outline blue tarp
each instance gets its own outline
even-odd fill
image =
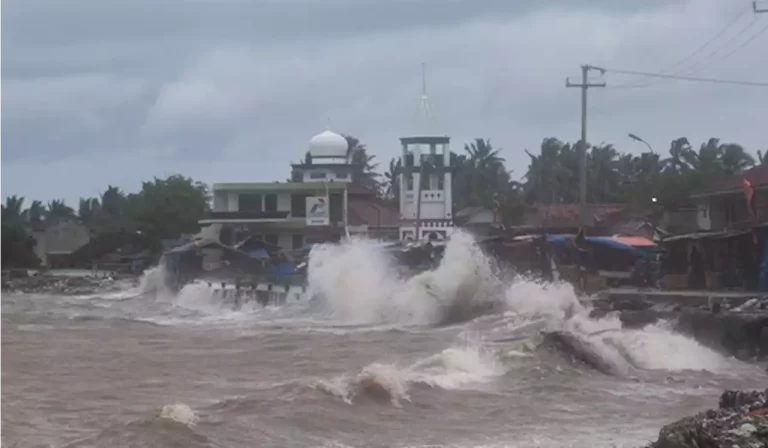
[[[247,255],[252,258],[261,259],[269,259],[269,256],[266,250],[267,249],[258,249],[251,251],[247,252]]]
[[[287,276],[295,274],[295,267],[288,263],[282,263],[274,266],[273,273],[278,276]]]
[[[594,244],[614,248],[614,249],[625,250],[637,256],[648,257],[649,255],[647,251],[640,248],[634,247],[611,238],[605,237],[586,237],[584,241]],[[557,244],[562,244],[566,242],[569,237],[559,235],[547,234],[548,241]]]
[[[560,235],[547,234],[548,241],[555,243],[565,243],[567,239],[564,236]]]

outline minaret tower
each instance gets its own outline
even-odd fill
[[[431,113],[426,86],[426,65],[422,63],[422,93],[420,98],[418,115],[419,131],[417,135],[400,139],[402,147],[402,169],[399,176],[400,188],[400,240],[421,240],[434,238],[445,239],[453,229],[450,158],[450,138],[446,136],[438,136],[432,129],[435,120]]]

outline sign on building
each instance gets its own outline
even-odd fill
[[[326,226],[330,224],[329,213],[329,205],[327,197],[314,196],[316,197],[306,197],[306,222],[308,226]]]

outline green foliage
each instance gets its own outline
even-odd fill
[[[148,250],[156,253],[160,250],[162,239],[176,238],[185,233],[196,233],[199,229],[198,221],[204,218],[210,209],[208,187],[204,184],[180,175],[172,175],[164,179],[156,178],[143,184],[139,193],[126,194],[116,187],[110,185],[99,198],[80,198],[77,213],[62,200],[52,200],[46,207],[39,201],[34,201],[28,209],[24,209],[24,199],[17,196],[8,197],[2,207],[3,237],[2,261],[11,265],[30,266],[37,264],[33,251],[34,239],[30,237],[33,230],[41,230],[47,225],[65,219],[78,219],[91,230],[95,247],[88,252],[92,256],[101,256],[128,242],[132,244],[135,250]]]
[[[696,151],[685,137],[671,142],[666,159],[657,153],[647,152],[636,155],[619,151],[613,145],[605,143],[590,147],[587,154],[588,201],[592,203],[619,203],[642,209],[650,207],[655,197],[659,205],[677,207],[689,204],[691,193],[717,178],[735,174],[767,160],[759,150],[757,161],[738,144],[721,144],[718,139],[710,139]],[[477,139],[465,145],[463,154],[451,154],[452,186],[455,212],[467,207],[491,207],[495,200],[499,204],[504,222],[510,224],[519,223],[526,205],[549,204],[574,204],[579,202],[579,147],[553,138],[544,138],[537,154],[526,150],[530,163],[520,182],[513,180],[498,149],[494,149],[489,140]],[[399,192],[397,177],[401,170],[401,158],[390,160],[389,169],[384,175],[384,196],[396,203]]]
[[[356,138],[345,134],[344,136],[348,144],[348,157],[353,167],[352,177],[352,181],[360,184],[366,187],[378,195],[382,195],[382,184],[378,179],[382,176],[376,171],[379,163],[374,163],[375,155],[368,155],[366,146]]]
[[[662,206],[675,207],[687,204],[692,193],[717,178],[738,173],[755,165],[755,160],[742,146],[735,144],[721,144],[719,139],[713,138],[701,146],[697,152],[684,137],[670,142],[669,157],[662,159],[658,153],[647,152],[637,155],[619,152],[611,144],[603,144],[589,148],[587,159],[588,202],[597,203],[619,203],[628,204],[641,208],[649,206],[655,197]],[[531,204],[578,203],[578,155],[576,147],[550,137],[542,141],[540,154],[536,155],[526,151],[531,159],[523,184],[524,200]]]

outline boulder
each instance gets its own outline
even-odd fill
[[[764,391],[726,391],[721,395],[718,409],[703,412],[691,417],[687,417],[662,428],[657,441],[647,446],[651,448],[711,448],[726,447],[755,448],[768,446],[768,390]]]

